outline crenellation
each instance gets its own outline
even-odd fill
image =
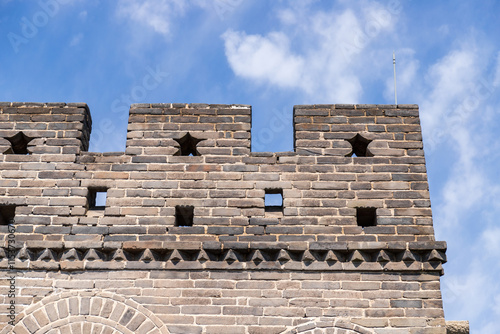
[[[13,259],[17,280],[15,328],[9,325],[5,306],[0,312],[0,323],[7,331],[41,333],[50,325],[62,332],[86,331],[89,324],[122,332],[194,333],[292,333],[302,332],[363,333],[446,333],[439,279],[446,261],[446,243],[435,241],[420,123],[417,105],[307,105],[294,107],[294,152],[251,152],[251,105],[160,103],[131,105],[125,152],[87,153],[92,122],[86,103],[0,103],[0,108],[0,212],[3,222],[10,217],[9,208],[14,208],[13,225],[0,225],[3,247],[0,253],[0,270],[9,273],[9,259]],[[9,226],[16,228],[13,256],[8,255]],[[282,194],[282,205],[267,203],[266,194]],[[106,192],[105,203],[97,203],[95,192]],[[2,298],[0,303],[7,306],[9,299]]]

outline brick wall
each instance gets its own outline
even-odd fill
[[[87,323],[103,331],[173,333],[275,333],[315,331],[319,333],[445,333],[439,282],[447,244],[435,241],[417,105],[329,105],[295,106],[294,111],[295,152],[250,152],[251,107],[242,105],[170,104],[140,104],[131,106],[126,151],[122,153],[86,153],[91,123],[87,106],[83,104],[27,104],[1,103],[0,108],[0,192],[0,205],[5,221],[10,209],[15,208],[15,237],[10,249],[0,253],[0,268],[9,275],[9,254],[16,269],[17,332],[45,333],[43,328],[57,324],[60,332],[89,332],[80,327]],[[283,200],[279,207],[266,204],[266,194],[278,194]],[[94,205],[95,192],[107,192],[105,207]],[[6,248],[9,240],[9,227],[4,224],[0,229]],[[0,325],[8,322],[6,306],[0,306]],[[2,294],[1,305],[8,305],[9,299]],[[105,322],[103,312],[115,312]],[[180,214],[192,208],[192,216]]]
[[[145,333],[137,328],[143,323],[133,319],[154,314],[154,319],[171,333],[282,333],[292,329],[309,326],[316,322],[342,320],[350,325],[360,333],[371,333],[370,327],[381,333],[402,333],[404,328],[413,327],[412,333],[440,333],[437,328],[422,331],[425,327],[443,325],[438,276],[434,275],[367,273],[337,273],[260,271],[256,272],[182,271],[129,271],[111,272],[107,271],[81,272],[26,272],[19,280],[23,299],[28,306],[34,301],[44,300],[44,304],[26,309],[23,324],[27,327],[37,328],[73,316],[85,316],[89,323],[104,324],[96,318],[103,317],[119,323],[130,330]],[[115,317],[109,317],[115,311]],[[142,326],[151,326],[145,322]]]

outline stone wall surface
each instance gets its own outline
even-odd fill
[[[131,106],[125,152],[105,153],[87,152],[91,126],[90,112],[85,104],[44,103],[0,103],[0,236],[5,247],[0,251],[0,267],[4,276],[15,274],[16,325],[9,324],[9,294],[0,295],[0,333],[195,333],[446,333],[439,282],[446,249],[446,243],[435,240],[417,105],[311,105],[294,107],[294,152],[251,152],[251,107],[244,105],[172,104],[139,104]],[[279,195],[283,204],[266,204],[266,195]],[[105,205],[96,205],[96,192],[107,194]],[[10,281],[2,279],[2,289],[8,289]]]
[[[469,322],[467,321],[446,321],[447,334],[469,334]]]

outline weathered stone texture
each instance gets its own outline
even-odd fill
[[[469,322],[467,321],[447,321],[446,324],[447,334],[469,334]]]
[[[135,333],[446,333],[439,282],[447,244],[435,241],[417,105],[315,105],[294,107],[294,152],[251,152],[251,107],[243,105],[173,104],[140,104],[131,106],[125,153],[86,153],[92,121],[86,104],[35,104],[5,103],[0,105],[0,206],[7,211],[15,208],[15,237],[8,250],[9,226],[1,224],[0,231],[5,248],[0,254],[0,268],[8,275],[9,259],[16,269],[16,333],[53,333]],[[8,298],[2,295],[1,324],[6,326]],[[282,205],[266,204],[266,194],[282,195]],[[98,192],[107,192],[106,204],[102,207],[93,203]],[[372,214],[365,225],[359,217]]]

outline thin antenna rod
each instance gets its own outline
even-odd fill
[[[395,53],[393,50],[393,58],[394,74],[394,87],[395,101],[396,106],[397,104],[397,97],[396,74],[396,62]]]

